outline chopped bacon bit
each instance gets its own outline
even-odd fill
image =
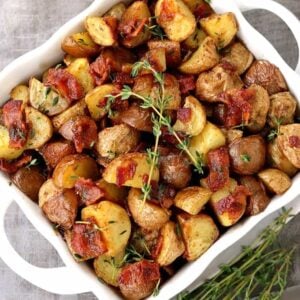
[[[22,167],[28,164],[32,160],[32,156],[28,155],[24,155],[24,156],[14,161],[10,162],[4,159],[0,159],[0,170],[9,174],[12,174],[16,172]]]
[[[127,100],[123,100],[120,98],[116,98],[114,102],[111,106],[112,110],[120,112],[125,111],[127,111],[129,107],[129,101]]]
[[[160,253],[161,250],[163,245],[163,239],[162,235],[158,235],[160,236],[158,237],[156,245],[154,246],[151,252],[151,257],[155,259],[156,258],[157,258]]]
[[[229,72],[231,74],[235,74],[236,72],[236,67],[226,60],[225,59],[221,61],[220,65],[224,70]]]
[[[102,55],[101,55],[91,64],[90,65],[90,73],[92,76],[97,86],[98,85],[99,86],[106,82],[108,79],[111,71],[111,67],[109,58],[106,58]]]
[[[154,186],[151,195],[155,200],[156,198],[161,206],[162,207],[168,209],[174,204],[174,199],[176,195],[176,189],[168,185],[162,184],[158,185],[157,184],[155,189]]]
[[[177,79],[179,83],[181,93],[184,95],[188,94],[191,91],[195,90],[196,86],[195,79],[193,75],[179,75],[178,74]]]
[[[134,177],[136,170],[137,164],[134,160],[130,159],[129,159],[123,163],[123,165],[117,168],[116,181],[118,182],[116,182],[118,186],[122,186],[126,181],[130,180]]]
[[[215,150],[210,151],[208,154],[208,166],[210,171],[209,175],[207,179],[207,183],[210,189],[214,192],[222,188],[228,184],[229,182],[229,168],[230,162],[229,157],[228,150],[226,147],[222,147]]]
[[[100,200],[105,194],[94,182],[90,179],[79,178],[76,182],[75,185],[75,189],[76,193],[80,198],[82,203],[80,204],[85,205],[89,205],[94,204]]]
[[[45,85],[48,86],[54,87],[62,96],[70,101],[70,102],[82,99],[84,96],[84,89],[73,75],[69,73],[66,69],[62,69],[61,68],[57,69],[50,69],[47,76]]]
[[[167,127],[163,127],[161,128],[162,132],[162,141],[165,143],[174,145],[178,145],[178,141],[177,140],[174,136],[174,135],[170,133]],[[182,132],[176,132],[178,136],[179,136],[181,140],[184,140],[188,137]]]
[[[118,29],[121,35],[125,39],[132,38],[138,36],[139,33],[143,31],[145,24],[149,23],[149,22],[148,18],[144,18],[140,19],[133,19],[126,23],[125,22],[121,22]]]
[[[290,136],[289,139],[289,143],[290,147],[300,148],[300,137],[298,136]]]
[[[199,19],[205,18],[209,16],[214,12],[208,3],[202,3],[197,6],[194,12],[195,17],[198,19]]]
[[[179,108],[177,111],[177,119],[182,122],[185,123],[186,123],[191,120],[192,115],[192,111],[191,108],[187,108],[183,107],[184,108]]]
[[[107,251],[107,248],[101,234],[101,231],[92,223],[88,224],[74,224],[72,232],[71,243],[71,247],[75,254],[79,255],[83,258],[87,258],[89,259],[97,257]]]
[[[22,104],[24,103],[20,100],[9,100],[3,107],[3,117],[4,125],[8,128],[9,134],[9,146],[13,148],[19,149],[24,147],[27,141],[28,129],[26,122],[26,118]]]
[[[117,72],[115,75],[114,80],[113,78],[113,83],[122,88],[124,84],[125,85],[129,85],[134,83],[134,79],[135,78],[131,77],[130,73],[121,72]]]

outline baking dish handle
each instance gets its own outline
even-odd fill
[[[90,291],[86,284],[75,275],[78,274],[68,267],[44,268],[37,267],[32,265],[26,261],[17,253],[8,240],[5,229],[5,217],[7,210],[13,201],[4,195],[0,201],[0,256],[5,263],[16,273],[23,278],[38,287],[52,293],[59,294],[78,294]]]
[[[262,9],[267,10],[275,14],[285,22],[290,29],[294,36],[297,42],[298,48],[298,62],[295,71],[300,75],[300,22],[298,18],[290,11],[282,5],[272,0],[235,0],[239,8],[242,12],[255,9]]]

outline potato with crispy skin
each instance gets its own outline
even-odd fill
[[[121,204],[123,204],[126,198],[127,198],[128,192],[126,188],[124,187],[118,187],[117,185],[106,182],[104,179],[101,179],[97,181],[96,184],[101,190],[104,194],[104,199]]]
[[[202,30],[198,28],[196,28],[194,32],[185,40],[182,43],[183,47],[189,50],[194,51],[199,48],[199,47],[206,38],[207,37],[206,33]]]
[[[124,13],[126,9],[126,5],[122,2],[120,2],[111,7],[105,14],[105,16],[109,16],[114,17],[119,21],[121,20],[122,16]]]
[[[9,132],[7,128],[1,125],[0,126],[0,159],[12,160],[13,159],[17,158],[22,154],[25,149],[24,148],[18,149],[13,148],[9,146],[10,137],[9,136]]]
[[[144,58],[156,72],[165,72],[167,67],[166,60],[166,52],[164,48],[158,48],[156,49],[151,49],[145,53],[143,60]]]
[[[239,138],[242,138],[243,136],[243,131],[238,129],[232,128],[228,129],[227,131],[225,128],[225,132],[223,128],[224,135],[225,133],[227,143],[229,144],[235,140]]]
[[[10,95],[11,100],[22,100],[25,105],[28,104],[29,100],[29,88],[25,85],[19,85],[17,86],[11,90]]]

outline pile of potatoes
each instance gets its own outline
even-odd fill
[[[118,287],[126,299],[141,299],[151,294],[159,281],[154,275],[153,280],[142,279],[127,283],[125,275],[136,262],[128,261],[128,249],[134,249],[142,261],[149,260],[160,270],[162,281],[173,274],[183,262],[196,260],[217,240],[221,231],[235,224],[243,217],[257,214],[264,210],[274,195],[280,195],[287,191],[292,183],[291,179],[300,169],[300,124],[296,122],[297,101],[289,91],[283,75],[277,67],[265,60],[257,60],[237,36],[238,26],[234,13],[216,14],[205,0],[160,0],[154,1],[136,1],[128,5],[121,2],[113,7],[103,16],[90,16],[86,18],[83,31],[72,34],[62,41],[62,48],[65,54],[62,64],[55,67],[65,70],[82,88],[83,98],[76,101],[69,101],[57,87],[47,85],[48,69],[41,78],[32,77],[28,85],[20,84],[11,91],[10,100],[22,100],[24,111],[30,130],[26,144],[21,150],[9,147],[9,133],[0,118],[0,159],[6,161],[14,161],[28,153],[42,162],[37,165],[22,166],[10,178],[25,194],[38,203],[46,216],[62,233],[74,258],[79,262],[92,260],[97,276],[111,286]],[[139,99],[131,97],[124,107],[120,103],[110,115],[106,108],[107,96],[118,92],[126,82],[137,95],[157,101],[158,86],[150,72],[142,71],[135,79],[130,74],[133,64],[145,58],[156,71],[164,73],[165,94],[169,99],[165,112],[170,117],[174,131],[189,138],[188,151],[195,157],[202,156],[204,175],[197,174],[191,161],[165,134],[159,144],[159,164],[152,169],[152,181],[157,188],[152,200],[142,201],[142,189],[151,169],[146,149],[153,147],[151,110],[141,108]],[[248,121],[240,126],[225,127],[218,120],[226,108],[219,95],[234,93],[241,90],[250,91],[253,95],[249,100],[251,108]],[[216,191],[210,190],[207,178],[208,153],[225,146],[230,157],[230,178],[227,185]],[[73,241],[76,225],[91,225],[95,226],[91,240],[100,239],[98,255],[75,253]],[[83,204],[75,187],[78,179],[89,179],[93,186],[101,190],[101,198],[96,204]],[[77,149],[74,127],[87,121],[94,134],[85,134],[90,144],[81,151]],[[192,80],[192,87],[184,93],[181,78]],[[187,121],[177,117],[179,109],[190,112]],[[153,28],[160,28],[163,34],[162,39],[153,34]],[[249,192],[239,197],[237,192],[242,185]],[[120,179],[120,171],[127,173]]]

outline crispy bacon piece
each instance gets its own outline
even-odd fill
[[[228,184],[229,182],[229,169],[230,163],[228,150],[226,147],[222,147],[215,150],[210,151],[208,154],[208,166],[210,171],[209,175],[207,179],[207,183],[210,189],[214,192],[222,188]]]
[[[90,72],[97,86],[101,85],[107,81],[109,77],[111,70],[110,62],[109,59],[105,58],[104,56],[100,55],[90,66]]]
[[[149,23],[149,21],[147,18],[144,18],[140,19],[133,19],[129,21],[131,22],[121,22],[118,28],[119,31],[121,36],[126,40],[126,39],[136,37],[139,33],[143,31],[144,29],[145,24]]]
[[[196,86],[195,79],[193,75],[179,75],[178,74],[177,79],[179,83],[181,94],[185,95],[189,93],[191,91],[195,90]]]
[[[156,245],[154,246],[151,252],[151,255],[153,259],[157,258],[161,251],[163,244],[163,237],[162,235],[158,235],[160,236],[158,237]]]
[[[300,148],[300,137],[298,136],[290,136],[289,139],[289,143],[290,147]]]
[[[105,194],[91,179],[88,179],[80,178],[76,181],[75,186],[75,191],[77,195],[79,195],[81,201],[80,205],[89,205],[94,204],[100,200]]]
[[[123,85],[130,85],[134,83],[134,79],[130,74],[130,73],[121,72],[117,72],[114,77],[113,82],[115,84],[122,89]]]
[[[191,108],[187,108],[183,107],[184,108],[179,108],[177,111],[177,119],[184,123],[186,123],[191,120],[192,114]]]
[[[209,16],[214,12],[208,3],[202,3],[197,6],[194,12],[195,17],[198,19],[199,19],[205,18]]]
[[[141,261],[128,265],[123,268],[122,269],[118,279],[119,286],[121,291],[125,298],[132,299],[141,299],[146,297],[152,293],[157,283],[160,278],[159,265],[156,263],[145,260],[141,260]]]
[[[176,195],[176,189],[169,185],[163,184],[156,184],[156,187],[153,187],[151,192],[151,196],[158,201],[161,206],[162,207],[168,209],[174,204],[174,199]]]
[[[22,157],[18,159],[11,162],[8,161],[4,159],[0,159],[0,170],[9,174],[12,174],[16,172],[22,167],[28,164],[32,160],[32,156],[28,155],[23,155]]]
[[[136,170],[137,164],[134,160],[128,159],[128,160],[124,162],[122,166],[118,167],[116,173],[116,183],[118,186],[122,186],[126,181],[130,180],[134,177]]]
[[[72,232],[71,241],[71,247],[75,254],[79,255],[83,258],[87,258],[89,259],[97,257],[107,251],[107,248],[101,234],[101,232],[93,222],[89,224],[74,224]]]
[[[49,69],[45,84],[46,86],[50,86],[56,89],[62,96],[70,101],[70,102],[82,99],[84,96],[84,89],[73,75],[69,73],[66,69],[62,69],[61,68],[57,69]]]
[[[20,100],[9,100],[3,107],[3,117],[4,125],[8,128],[10,140],[8,145],[13,148],[19,149],[25,146],[27,139],[28,131],[28,127],[26,123],[26,117],[22,106],[23,102]]]

